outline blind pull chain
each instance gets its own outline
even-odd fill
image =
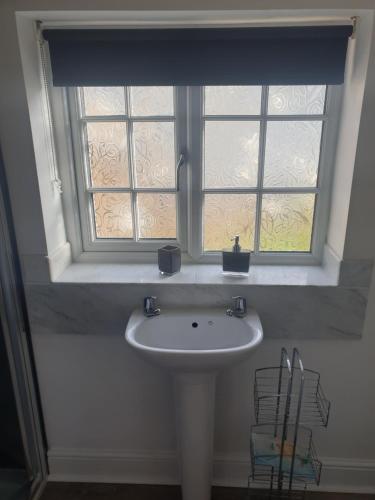
[[[41,21],[37,21],[36,25],[38,46],[39,46],[40,68],[40,74],[43,87],[43,109],[45,116],[47,119],[47,126],[45,130],[47,140],[50,144],[49,153],[50,176],[52,185],[58,194],[62,194],[62,182],[60,178],[57,163],[55,144],[55,135],[54,133],[55,129],[53,117],[51,109],[49,95],[50,97],[50,87],[48,73],[48,48],[42,34],[41,25]]]

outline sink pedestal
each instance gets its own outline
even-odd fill
[[[180,373],[176,372],[174,377],[175,385],[175,398],[177,429],[177,434],[179,442],[181,478],[183,500],[211,500],[211,490],[213,463],[214,410],[215,400],[215,387],[216,373]]]

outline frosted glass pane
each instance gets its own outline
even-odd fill
[[[175,179],[176,161],[175,150],[174,123],[170,122],[137,122],[133,124],[133,136],[134,158],[136,182],[137,187],[170,188],[175,186]]]
[[[298,86],[269,86],[268,113],[273,115],[292,114],[298,115],[299,114],[323,114],[324,110],[326,87],[321,85],[307,86],[302,85]]]
[[[83,87],[84,103],[84,111],[86,116],[99,115],[114,115],[125,114],[125,106],[124,87]]]
[[[264,194],[262,198],[261,228],[260,237],[260,251],[295,251],[310,252],[315,200],[315,194]]]
[[[174,113],[173,98],[173,87],[166,86],[152,87],[131,87],[130,90],[131,114],[134,116],[172,116]]]
[[[253,187],[257,185],[258,165],[259,143],[259,122],[225,121],[206,121],[205,125],[204,148],[204,163],[205,171],[204,176],[205,186],[209,188],[232,187]]]
[[[261,100],[261,96],[262,86],[206,86],[205,89],[204,109],[206,115],[256,115],[260,114]]]
[[[95,220],[96,234],[98,238],[133,238],[133,229],[130,193],[106,193],[94,193],[93,197],[95,216]]]
[[[277,121],[275,122],[268,122],[267,126],[264,177],[264,186],[269,187],[312,187],[316,186],[320,152],[320,146],[322,127],[322,122],[318,121]]]
[[[88,122],[87,127],[88,152],[91,175],[91,182],[93,187],[129,187],[128,157],[127,138],[127,125],[123,122]]]
[[[230,248],[234,245],[230,240],[236,235],[240,235],[240,243],[243,249],[253,249],[254,245],[254,235],[256,204],[256,195],[252,194],[205,194],[203,219],[204,229],[204,251],[219,251]]]
[[[139,233],[139,238],[176,239],[176,198],[175,194],[157,193],[138,193],[137,198]]]

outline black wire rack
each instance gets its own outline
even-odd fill
[[[320,382],[320,375],[316,371],[304,369],[298,349],[293,349],[291,360],[285,348],[282,348],[280,366],[259,369],[255,372],[254,395],[256,424],[251,427],[250,451],[251,459],[251,473],[249,477],[249,497],[256,498],[304,499],[308,485],[313,484],[319,485],[321,476],[322,464],[318,458],[313,444],[311,427],[316,426],[327,427],[330,413],[330,403],[325,395]]]

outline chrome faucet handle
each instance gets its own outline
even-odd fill
[[[144,298],[144,312],[145,316],[150,317],[155,316],[160,314],[160,308],[156,308],[156,303],[157,297],[153,296],[148,296]]]
[[[234,316],[241,318],[247,315],[247,307],[245,298],[241,296],[234,296],[236,297],[232,297],[233,302],[233,306],[232,309],[228,309],[227,311],[227,315]]]
[[[240,296],[234,296],[236,297],[232,297],[232,298],[234,302],[234,309],[240,311],[242,311],[246,313],[246,300],[244,297]]]

